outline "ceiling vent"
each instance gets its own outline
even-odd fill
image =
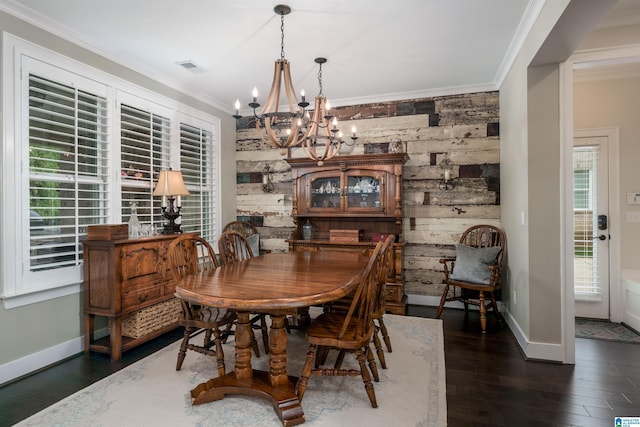
[[[192,61],[191,60],[187,60],[185,61],[177,62],[176,64],[180,66],[186,70],[192,72],[203,72],[203,69],[198,65]]]

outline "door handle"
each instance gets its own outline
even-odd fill
[[[599,240],[603,241],[607,239],[606,235],[602,234],[600,235],[592,238],[595,240],[595,239],[599,239]]]

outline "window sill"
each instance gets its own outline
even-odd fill
[[[81,283],[73,284],[54,288],[16,295],[6,296],[2,297],[4,308],[7,310],[41,302],[74,294],[81,292],[82,288]]]
[[[601,294],[584,294],[576,293],[575,296],[575,301],[591,303],[597,303],[602,302],[602,298]]]

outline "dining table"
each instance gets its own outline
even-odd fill
[[[186,276],[177,283],[175,296],[191,303],[237,311],[237,321],[235,335],[235,369],[198,385],[190,391],[192,404],[200,404],[222,399],[228,394],[243,394],[261,397],[271,401],[284,426],[298,425],[305,421],[303,409],[296,391],[297,376],[287,374],[287,340],[286,317],[314,305],[320,305],[346,296],[356,288],[369,258],[364,253],[331,251],[293,251],[281,253],[267,253],[241,262],[225,265],[211,271]],[[269,333],[269,372],[253,369],[251,363],[252,345],[252,333],[250,319],[251,313],[263,313],[270,316],[271,322]]]

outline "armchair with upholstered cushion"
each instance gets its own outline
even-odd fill
[[[502,262],[506,247],[506,240],[504,232],[498,227],[490,225],[477,225],[469,228],[464,232],[456,245],[456,257],[439,259],[443,269],[445,286],[437,312],[436,317],[440,318],[446,301],[462,301],[466,312],[469,304],[479,306],[482,332],[486,333],[486,313],[488,308],[493,308],[494,313],[499,319],[499,312],[494,293],[501,288],[501,274]]]

